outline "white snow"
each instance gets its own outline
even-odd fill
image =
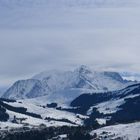
[[[117,100],[112,100],[105,102],[102,103],[97,105],[98,106],[94,106],[97,107],[97,108],[100,113],[109,114],[114,113],[119,110],[118,107],[119,106],[123,104],[124,103],[125,103],[124,99],[121,99]]]
[[[106,123],[106,119],[96,118],[98,119],[96,119],[99,124],[101,125],[105,125]]]
[[[111,114],[116,112],[121,109],[119,107],[119,106],[125,103],[125,99],[129,98],[133,98],[137,96],[139,96],[139,94],[135,94],[137,95],[130,95],[120,99],[118,98],[119,99],[114,99],[100,103],[94,106],[90,107],[91,108],[87,111],[87,115],[90,115],[92,112],[93,108],[97,108],[97,109],[100,113],[107,114]],[[136,88],[132,87],[132,90]],[[132,91],[130,89],[127,91]],[[119,94],[121,94],[120,92]]]
[[[27,111],[33,113],[41,115],[41,116],[44,120],[47,116],[48,119],[49,117],[55,119],[66,119],[78,125],[82,125],[83,123],[83,121],[79,118],[75,115],[77,114],[67,112],[65,111],[56,110],[55,108],[46,108],[48,107],[44,108],[42,107],[33,103],[34,102],[29,102],[25,100],[22,100],[22,104],[17,102],[11,103],[6,103],[12,106],[18,107],[22,107],[27,108]],[[84,117],[84,116],[81,115],[81,117],[85,118]]]
[[[140,123],[138,122],[134,123],[128,124],[120,124],[111,126],[105,127],[95,130],[91,132],[92,136],[94,133],[97,133],[98,137],[101,136],[108,136],[107,140],[108,139],[116,139],[114,138],[122,137],[123,139],[124,140],[138,140],[138,139],[140,136]]]
[[[4,98],[19,99],[29,98],[38,97],[38,92],[40,96],[44,96],[42,95],[46,94],[47,90],[47,87],[45,90],[42,84],[39,80],[31,79],[27,79],[29,80],[20,80],[14,83],[14,85],[7,90],[4,94],[3,96]]]
[[[118,106],[123,105],[121,104],[125,103],[124,99],[120,99],[116,100],[112,100],[101,103],[100,103],[95,106],[89,107],[91,108],[87,111],[87,115],[90,115],[92,112],[93,108],[95,108],[96,107],[99,112],[105,114],[110,114],[114,113],[119,110]]]
[[[24,125],[20,124],[13,123],[9,121],[5,122],[0,122],[0,129],[2,130],[6,130],[14,128],[19,128],[23,126]]]
[[[23,124],[16,124],[16,125],[13,123],[11,123],[10,124],[13,124],[14,127],[14,124],[17,128],[17,126],[19,127],[23,127],[24,125],[24,124],[28,124],[28,127],[37,127],[42,124],[46,125],[46,127],[55,126],[55,127],[62,126],[74,126],[73,124],[65,122],[59,121],[49,121],[45,120],[32,117],[22,114],[7,110],[6,112],[10,115],[10,119],[8,120],[10,121],[13,120],[14,116],[16,116],[16,118],[23,118],[27,119],[22,122]],[[4,123],[6,124],[2,127],[4,127],[8,125],[9,123],[9,122],[8,123],[7,125],[7,122]],[[11,125],[8,127],[11,128],[9,127],[13,125]],[[1,121],[0,124],[1,126]]]

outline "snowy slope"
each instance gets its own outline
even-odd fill
[[[88,111],[87,114],[93,113],[92,112],[92,110],[95,106],[99,112],[105,114],[109,114],[107,115],[114,113],[115,113],[119,110],[122,109],[118,107],[120,106],[126,102],[126,99],[132,98],[132,99],[138,96],[139,96],[140,92],[139,90],[140,86],[139,84],[135,84],[137,85],[132,85],[119,91],[116,91],[112,94],[114,94],[114,98],[111,98],[111,99],[100,103],[96,105],[91,107]]]
[[[108,125],[119,123],[126,123],[131,122],[140,121],[140,111],[139,107],[140,103],[140,84],[137,84],[129,86],[128,87],[118,91],[104,93],[96,94],[85,94],[81,95],[77,98],[71,102],[71,106],[74,107],[78,107],[81,109],[76,111],[83,114],[87,114],[90,118],[86,123],[88,124],[86,125],[93,125],[95,119],[100,122],[98,123],[104,122]]]
[[[39,125],[43,124],[47,127],[53,126],[57,127],[58,126],[76,126],[83,125],[83,120],[87,118],[87,116],[83,116],[78,114],[67,112],[62,110],[58,110],[54,108],[42,107],[44,106],[34,104],[33,102],[29,102],[25,100],[21,100],[23,101],[13,101],[15,102],[7,101],[0,101],[0,107],[5,108],[6,110],[6,112],[9,116],[8,120],[3,122],[4,121],[0,121],[0,128],[1,130],[14,128],[23,127],[26,125],[26,127],[32,128],[33,127],[39,127]],[[31,116],[28,114],[24,114],[26,113],[22,111],[22,108],[27,109],[26,112],[27,112],[39,115],[41,116],[40,118],[35,116]],[[22,123],[17,120],[22,119],[23,119]],[[0,119],[2,118],[3,112],[1,112],[1,116]],[[16,122],[12,122],[15,120],[16,117]]]
[[[78,125],[82,125],[82,123],[83,123],[81,119],[77,118],[75,114],[64,111],[61,111],[54,108],[47,108],[49,107],[44,108],[41,106],[37,105],[32,102],[29,102],[25,100],[21,101],[20,103],[18,102],[10,103],[6,103],[8,104],[15,107],[22,107],[27,108],[27,111],[30,112],[35,113],[41,115],[42,119],[45,120],[45,118],[51,118],[60,120],[65,119],[66,119]]]
[[[101,128],[91,132],[92,136],[93,135],[96,133],[98,138],[106,139],[110,140],[108,139],[112,139],[123,138],[123,140],[138,140],[139,137],[140,139],[140,122],[135,122],[137,123],[125,124],[121,124],[105,127]]]
[[[37,97],[39,92],[40,96],[44,96],[42,95],[46,94],[46,90],[43,88],[42,83],[38,80],[33,79],[29,79],[27,80],[20,80],[16,82],[15,82],[13,86],[7,90],[8,91],[4,94],[4,98],[21,98],[19,99],[26,98]]]

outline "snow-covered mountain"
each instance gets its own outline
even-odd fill
[[[26,129],[31,129],[43,127],[48,128],[52,126],[57,128],[58,127],[67,126],[68,128],[71,126],[75,127],[80,126],[85,126],[88,128],[94,128],[105,127],[95,130],[89,130],[91,136],[98,138],[103,138],[107,137],[112,138],[119,138],[129,137],[129,136],[133,139],[138,138],[140,134],[133,133],[136,129],[140,127],[139,120],[140,122],[140,101],[140,85],[139,83],[127,81],[122,78],[119,73],[114,72],[96,71],[92,70],[86,66],[83,65],[71,71],[60,71],[54,70],[40,73],[27,80],[20,80],[13,84],[13,86],[8,89],[0,100],[0,124],[2,132],[6,131],[5,136],[8,134],[7,130],[12,130],[13,133],[17,132],[17,128],[21,131],[26,125]],[[126,129],[124,136],[117,128]],[[119,126],[114,124],[119,123]],[[0,136],[3,135],[1,132]],[[15,99],[17,100],[10,100]],[[126,123],[123,125],[121,124]]]
[[[34,76],[30,79],[24,80],[20,80],[16,82],[4,93],[3,98],[0,98],[0,122],[1,130],[7,132],[6,129],[17,131],[16,129],[19,128],[21,129],[25,127],[29,129],[40,128],[43,123],[43,127],[48,128],[52,126],[54,127],[71,126],[75,127],[80,126],[92,127],[94,128],[105,127],[93,131],[89,130],[91,136],[98,138],[102,138],[106,137],[113,138],[124,138],[124,136],[134,138],[134,139],[140,136],[140,134],[133,133],[135,129],[140,127],[139,120],[140,122],[140,111],[139,107],[140,103],[140,85],[138,82],[134,82],[123,80],[119,73],[115,72],[100,71],[96,71],[92,70],[86,66],[83,65],[71,71],[59,71],[61,70],[46,71],[38,74]],[[118,127],[122,128],[127,128],[124,135],[119,131],[118,132]],[[116,123],[120,123],[119,125],[115,125]],[[121,124],[125,123],[125,125]],[[10,100],[15,99],[17,100]]]
[[[87,66],[81,66],[72,71],[57,71],[43,72],[34,76],[33,78],[26,80],[20,80],[13,84],[13,86],[8,89],[3,95],[4,98],[15,99],[19,99],[32,98],[46,96],[46,98],[45,98],[48,102],[52,99],[58,100],[56,99],[58,98],[60,102],[60,99],[64,102],[69,99],[69,101],[75,98],[81,94],[85,92],[103,92],[121,89],[125,87],[131,83],[124,80],[122,78],[118,73],[114,72],[102,72],[94,71],[90,70]]]
[[[73,71],[58,72],[58,71],[49,72],[44,72],[37,75],[33,77],[33,79],[37,79],[47,83],[51,90],[60,90],[70,88],[83,88],[97,90],[112,90],[120,88],[127,82],[123,80],[119,74],[115,72],[101,72],[89,70],[91,69],[86,66],[83,65]]]
[[[139,109],[140,101],[140,85],[138,82],[137,84],[131,85],[123,89],[114,91],[110,91],[105,93],[87,93],[83,94],[71,101],[70,105],[69,107],[61,106],[55,103],[46,103],[44,105],[36,101],[40,98],[18,100],[0,99],[0,114],[1,112],[0,121],[1,129],[4,130],[10,129],[23,128],[26,124],[26,128],[32,128],[36,127],[37,128],[44,123],[43,127],[49,127],[53,126],[57,127],[64,126],[76,126],[74,127],[85,125],[88,127],[91,126],[94,128],[102,127],[103,126],[110,125],[110,126],[92,131],[91,134],[95,136],[94,132],[98,138],[104,137],[115,138],[122,137],[126,136],[126,138],[130,136],[134,139],[140,136],[139,131],[140,123],[139,125],[140,117],[140,107]],[[120,126],[120,129],[126,128],[125,133],[121,133],[118,129]],[[137,129],[137,133],[132,133]],[[119,125],[115,125],[116,123],[120,123]],[[134,124],[127,124],[132,122]],[[125,122],[126,124],[120,125]],[[43,104],[45,102],[42,100]]]
[[[44,89],[42,83],[38,80],[33,79],[29,79],[27,80],[20,80],[16,82],[15,82],[13,86],[7,90],[3,97],[6,98],[12,98],[21,99],[25,98],[38,97],[38,93],[41,97],[42,96],[46,94],[46,89]]]

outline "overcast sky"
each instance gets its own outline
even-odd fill
[[[8,85],[19,79],[29,78],[41,71],[53,69],[66,69],[75,67],[82,64],[88,65],[94,69],[101,69],[119,71],[128,71],[139,72],[140,70],[140,6],[131,5],[127,6],[100,6],[100,8],[89,6],[88,8],[83,6],[63,7],[51,6],[50,7],[44,4],[38,6],[35,4],[30,3],[30,5],[21,3],[18,5],[14,4],[15,0],[13,1],[13,5],[8,3],[8,1],[0,0],[0,86]]]

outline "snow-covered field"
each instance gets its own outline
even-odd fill
[[[78,125],[82,125],[82,123],[81,119],[78,119],[75,114],[64,111],[60,111],[54,108],[47,108],[49,107],[44,108],[40,106],[36,105],[33,103],[29,103],[28,101],[24,100],[23,99],[22,103],[14,102],[16,103],[8,103],[9,105],[17,107],[22,107],[27,108],[27,111],[30,112],[35,113],[41,115],[41,116],[44,120],[47,116],[48,117],[56,119],[67,119],[74,123],[76,123]]]
[[[85,116],[78,114],[72,113],[54,108],[48,108],[46,104],[42,104],[36,100],[26,99],[22,100],[18,100],[15,102],[8,102],[4,101],[2,102],[13,107],[17,108],[22,107],[28,110],[27,111],[27,112],[36,114],[41,116],[41,118],[31,117],[33,116],[29,116],[26,114],[17,112],[15,111],[17,110],[13,111],[9,109],[6,109],[6,113],[10,116],[9,117],[8,121],[4,122],[0,122],[0,129],[3,130],[9,130],[14,128],[15,129],[20,127],[21,128],[25,126],[31,128],[38,127],[42,124],[46,126],[46,127],[55,126],[53,127],[64,126],[79,126],[83,125],[83,120],[87,118],[87,116]],[[23,118],[22,122],[19,121]],[[15,120],[16,118],[16,122],[12,122]],[[43,100],[40,102],[44,102]]]
[[[139,137],[140,139],[140,123],[138,122],[134,123],[128,124],[120,124],[111,126],[105,127],[92,131],[91,133],[93,136],[95,132],[98,136],[100,138],[103,140],[108,140],[118,138],[120,137],[124,139],[122,140],[138,140]]]

